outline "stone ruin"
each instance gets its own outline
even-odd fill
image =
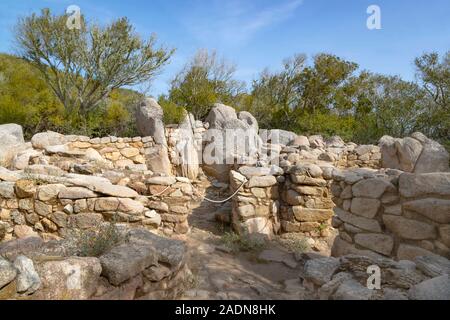
[[[198,181],[204,175],[229,188],[231,208],[220,220],[228,221],[237,233],[269,239],[284,234],[295,234],[307,238],[318,251],[327,246],[331,247],[331,257],[308,254],[296,258],[303,265],[300,277],[304,286],[319,299],[395,299],[450,298],[450,186],[449,155],[442,146],[419,133],[402,139],[383,136],[378,146],[346,143],[339,137],[303,136],[282,130],[262,130],[253,115],[220,104],[214,106],[204,123],[188,115],[180,125],[163,126],[161,107],[152,99],[146,99],[137,110],[137,126],[142,136],[133,138],[66,136],[53,132],[36,133],[28,143],[24,140],[21,127],[13,124],[0,125],[0,242],[0,299],[26,297],[40,299],[172,299],[179,297],[192,275],[186,262],[186,246],[180,241],[172,238],[190,233],[189,219],[193,202],[204,199],[204,191]],[[120,228],[125,240],[99,257],[78,257],[72,250],[68,235],[73,230],[86,230],[113,220]],[[366,268],[373,265],[380,266],[386,288],[377,292],[365,288]],[[229,148],[230,140],[242,147]],[[77,283],[70,277],[78,271]]]

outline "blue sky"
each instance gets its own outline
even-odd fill
[[[14,52],[12,32],[18,17],[25,16],[47,6],[55,12],[63,13],[70,4],[78,5],[89,20],[106,23],[117,17],[127,16],[135,26],[137,31],[145,37],[155,32],[162,44],[178,49],[171,63],[154,82],[150,94],[155,95],[165,92],[174,75],[199,48],[216,49],[220,55],[237,64],[238,69],[236,77],[249,83],[266,67],[277,71],[283,59],[297,53],[305,53],[310,56],[320,52],[329,52],[358,63],[363,69],[386,74],[399,75],[408,80],[414,80],[414,58],[427,51],[436,51],[442,53],[450,49],[450,0],[444,0],[262,0],[130,0],[124,1],[100,0],[1,0],[0,5],[0,52]],[[382,30],[367,30],[367,7],[374,4],[381,8]]]

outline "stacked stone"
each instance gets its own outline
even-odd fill
[[[127,229],[122,231],[124,240],[98,257],[76,257],[71,255],[71,244],[64,240],[48,242],[36,237],[14,240],[0,244],[0,300],[7,299],[71,300],[89,300],[175,299],[179,297],[186,288],[191,277],[191,273],[186,263],[186,247],[183,242],[160,237],[143,229]],[[41,259],[50,255],[53,259]],[[75,280],[77,285],[73,285]]]
[[[150,200],[147,204],[148,207],[156,212],[161,218],[163,232],[168,235],[174,234],[185,234],[189,232],[188,216],[190,211],[191,200],[194,194],[194,191],[189,179],[182,177],[152,177],[145,180],[150,196]]]
[[[104,160],[112,162],[114,168],[122,169],[128,167],[144,170],[147,170],[145,155],[151,153],[154,146],[153,137],[147,137],[124,138],[110,137],[96,138],[90,139],[89,137],[79,136],[66,136],[66,140],[69,141],[68,145],[70,150],[86,151],[90,149],[95,150],[99,155],[95,154],[99,161]],[[94,156],[94,152],[90,151]]]
[[[437,254],[448,257],[450,256],[450,173],[411,174],[400,172],[396,170],[388,170],[384,173],[365,170],[345,172],[334,170],[332,190],[337,207],[335,210],[336,216],[333,221],[334,227],[339,228],[339,236],[334,243],[333,254],[337,256],[348,254],[379,255],[391,257],[401,260],[412,260],[418,256]]]
[[[278,233],[280,226],[278,217],[279,203],[278,179],[282,178],[283,171],[279,168],[252,167],[244,166],[239,168],[239,172],[231,170],[230,175],[230,187],[232,192],[242,186],[237,194],[233,199],[232,206],[232,223],[235,230],[240,234],[262,234],[270,238],[274,234]]]
[[[342,155],[338,161],[336,166],[347,168],[370,168],[377,169],[381,168],[381,154],[380,147],[373,145],[361,145],[350,150],[346,150]]]
[[[330,189],[332,167],[320,167],[314,164],[303,164],[293,166],[287,169],[288,174],[282,187],[282,204],[280,212],[282,231],[286,233],[301,233],[306,236],[316,238],[329,236],[334,204],[333,204]]]
[[[138,195],[135,191],[127,187],[109,184],[104,182],[83,186],[74,186],[70,184],[37,184],[38,181],[21,179],[14,182],[0,182],[0,223],[6,231],[3,235],[4,240],[8,240],[14,237],[20,238],[32,235],[40,234],[45,238],[49,239],[65,235],[68,229],[85,229],[97,226],[104,221],[112,221],[147,227],[153,229],[158,228],[161,222],[161,217],[155,212],[146,207],[147,199]]]

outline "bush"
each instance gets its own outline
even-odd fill
[[[158,101],[163,110],[164,114],[163,120],[165,124],[180,124],[184,119],[186,114],[186,110],[182,107],[179,106],[173,102],[169,100],[164,96],[161,96]]]
[[[236,252],[243,251],[245,252],[258,251],[263,249],[265,245],[265,240],[246,234],[240,235],[236,233],[232,232],[227,232],[221,237],[221,241],[225,247],[236,253]]]
[[[98,257],[105,253],[123,241],[124,237],[114,223],[103,223],[93,228],[86,230],[74,230],[69,238],[71,238],[77,255],[83,257]]]

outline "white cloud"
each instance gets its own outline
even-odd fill
[[[248,1],[231,0],[225,3],[216,1],[212,2],[212,12],[205,12],[198,8],[194,8],[191,12],[196,12],[188,17],[186,24],[190,31],[201,41],[207,42],[216,41],[222,44],[237,45],[247,42],[257,33],[265,28],[272,26],[292,18],[296,10],[303,2],[303,0],[293,0],[281,1],[276,5],[260,8]]]

